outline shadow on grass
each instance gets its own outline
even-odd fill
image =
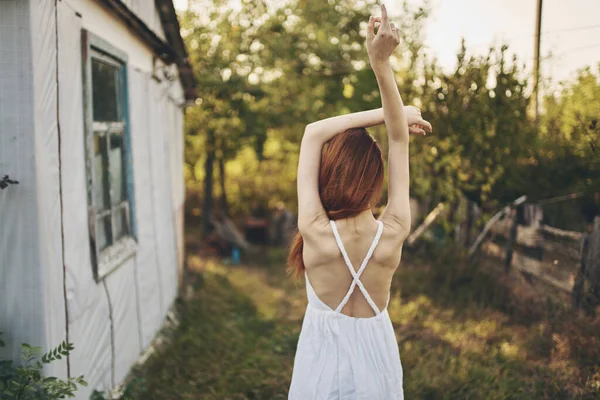
[[[533,314],[494,276],[464,265],[450,255],[439,255],[434,265],[408,256],[392,285],[393,294],[389,311],[397,333],[405,373],[404,386],[406,399],[596,399],[600,390],[600,370],[590,365],[597,361],[589,334],[583,334],[571,325],[572,336],[546,313]],[[163,345],[135,375],[129,393],[131,399],[286,399],[297,341],[306,302],[304,283],[288,277],[285,271],[285,251],[269,249],[257,253],[240,266],[224,266],[220,263],[197,259],[201,278],[192,297],[181,306],[181,323],[168,343]],[[581,344],[573,345],[574,337],[586,338]]]
[[[300,327],[296,322],[265,318],[257,309],[255,302],[233,285],[224,269],[204,271],[202,283],[191,300],[185,303],[181,312],[181,322],[170,343],[162,347],[137,374],[139,379],[144,378],[145,389],[131,398],[144,399],[286,399],[294,354]]]

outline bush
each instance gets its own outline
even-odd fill
[[[26,343],[21,344],[21,353],[22,365],[16,365],[13,360],[5,360],[0,358],[0,400],[31,400],[35,399],[46,400],[73,398],[77,389],[77,385],[88,386],[83,376],[64,380],[54,377],[43,377],[42,372],[43,366],[68,356],[74,348],[72,344],[63,341],[60,345],[43,355],[40,347],[32,346]],[[4,348],[5,344],[1,337],[3,332],[0,332],[0,346]]]

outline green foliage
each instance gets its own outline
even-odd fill
[[[124,390],[121,394],[116,397],[121,400],[130,400],[142,398],[147,398],[148,391],[146,381],[144,377],[134,375],[132,379],[128,383]],[[90,396],[90,400],[109,400],[111,397],[106,392],[102,391],[94,390]]]
[[[90,396],[90,400],[106,400],[106,398],[105,393],[100,391],[94,390]]]
[[[545,97],[544,102],[545,112],[542,116],[540,133],[536,144],[535,163],[522,169],[522,173],[530,184],[529,190],[539,198],[581,192],[588,195],[577,204],[590,221],[594,215],[600,214],[600,64],[597,69],[585,68],[578,72],[572,81],[562,83],[561,89]],[[578,221],[563,206],[554,211],[554,225],[581,231],[583,227],[572,224],[573,220]]]
[[[199,188],[198,182],[206,178],[204,169],[207,155],[214,150],[217,159],[228,160],[226,185],[227,197],[239,211],[247,211],[249,196],[259,200],[263,193],[295,204],[295,174],[298,146],[305,125],[317,119],[341,113],[379,107],[378,93],[375,79],[368,65],[368,58],[363,46],[367,18],[376,1],[343,0],[326,2],[319,0],[295,0],[278,7],[266,2],[242,2],[239,9],[225,9],[220,2],[192,1],[190,6],[200,5],[202,13],[187,12],[182,15],[182,27],[200,90],[199,105],[188,110],[186,117],[186,178],[191,189]],[[414,32],[427,15],[422,9],[410,11],[407,7],[405,14],[394,19],[397,25],[411,27],[405,31],[404,52],[409,59],[411,46],[417,49],[420,36]],[[264,183],[243,184],[244,178],[238,171],[240,162],[250,161],[253,171],[264,178]],[[256,177],[243,164],[243,173],[249,177]],[[266,181],[277,181],[274,192]],[[397,62],[411,64],[400,56]]]
[[[494,186],[503,186],[504,180],[511,173],[514,165],[518,165],[528,158],[534,136],[534,128],[527,117],[526,110],[529,100],[526,94],[526,84],[515,60],[507,62],[506,47],[496,50],[491,49],[486,57],[468,56],[464,44],[457,57],[457,66],[455,72],[448,74],[442,73],[434,63],[424,63],[423,84],[419,85],[414,98],[406,101],[421,103],[425,116],[431,120],[434,127],[434,134],[424,140],[417,138],[412,143],[411,182],[415,197],[423,199],[434,197],[431,201],[433,205],[441,200],[453,202],[459,195],[464,194],[471,200],[481,204],[497,201],[502,203],[511,198],[512,194],[493,193]]]
[[[26,343],[21,344],[21,364],[17,365],[11,360],[0,359],[0,399],[29,400],[37,399],[44,400],[73,398],[78,386],[88,386],[83,376],[62,380],[55,377],[46,377],[42,375],[43,366],[68,356],[74,348],[72,344],[64,341],[55,348],[44,354],[40,347],[32,346]],[[0,338],[0,347],[4,347],[5,343]]]
[[[283,3],[242,1],[239,7],[229,8],[221,1],[191,0],[191,10],[182,15],[182,28],[199,85],[200,98],[196,106],[188,109],[186,117],[186,177],[191,193],[204,195],[200,183],[205,177],[207,154],[225,162],[221,186],[215,190],[215,197],[225,194],[235,215],[246,214],[251,203],[259,201],[265,204],[280,200],[295,206],[295,173],[299,144],[305,125],[320,118],[381,106],[374,74],[370,69],[364,43],[368,15],[376,12],[374,0],[294,0]],[[581,191],[587,195],[582,203],[565,205],[577,211],[549,210],[564,217],[556,225],[581,230],[581,226],[568,226],[569,221],[577,221],[578,208],[591,215],[600,211],[600,133],[600,71],[585,69],[555,93],[545,97],[542,117],[537,125],[529,111],[531,86],[526,71],[506,46],[491,49],[486,56],[472,56],[464,45],[458,53],[455,70],[444,72],[423,48],[423,27],[430,13],[430,5],[426,2],[420,9],[405,4],[393,18],[404,38],[392,62],[404,103],[419,106],[435,128],[432,136],[414,138],[411,144],[411,195],[432,208],[439,201],[452,203],[464,195],[489,210],[525,194],[532,200]],[[386,142],[383,127],[370,130],[385,150]]]

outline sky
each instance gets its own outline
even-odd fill
[[[456,62],[456,54],[460,46],[461,38],[465,38],[468,51],[472,54],[485,54],[490,44],[509,44],[509,53],[515,53],[521,61],[525,62],[528,68],[532,68],[534,41],[536,5],[537,0],[430,0],[432,12],[425,29],[425,43],[429,55],[437,58],[443,68],[451,70]],[[600,0],[543,0],[541,51],[542,58],[541,69],[541,76],[550,89],[555,88],[558,82],[573,78],[577,70],[588,65],[597,71],[600,60]],[[402,0],[383,0],[391,14],[396,10],[401,11]],[[175,8],[185,9],[188,0],[174,0]],[[411,5],[422,5],[424,0],[408,0]]]

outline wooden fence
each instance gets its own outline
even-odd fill
[[[506,207],[489,220],[469,250],[470,257],[479,251],[488,256],[502,259],[506,274],[514,269],[538,280],[572,296],[573,307],[580,308],[585,293],[596,292],[600,289],[600,216],[597,216],[586,232],[568,231],[541,224],[528,225],[518,225],[517,208],[525,203],[526,198],[520,198]]]
[[[459,246],[468,248],[468,257],[473,257],[477,254],[482,254],[502,261],[505,273],[509,273],[514,270],[572,296],[572,305],[579,309],[586,294],[592,293],[596,298],[595,302],[600,303],[600,216],[595,217],[593,223],[583,232],[568,231],[541,224],[541,213],[537,217],[534,209],[542,203],[528,204],[526,196],[522,196],[504,207],[489,219],[476,237],[472,241],[475,220],[479,212],[475,204],[465,201],[459,208],[463,222],[456,225],[455,240]],[[412,246],[440,215],[450,210],[441,203],[431,211],[422,224],[415,229],[407,239],[407,245]],[[529,225],[519,224],[518,213],[519,207],[529,207]],[[573,195],[549,200],[554,201],[572,199]]]

